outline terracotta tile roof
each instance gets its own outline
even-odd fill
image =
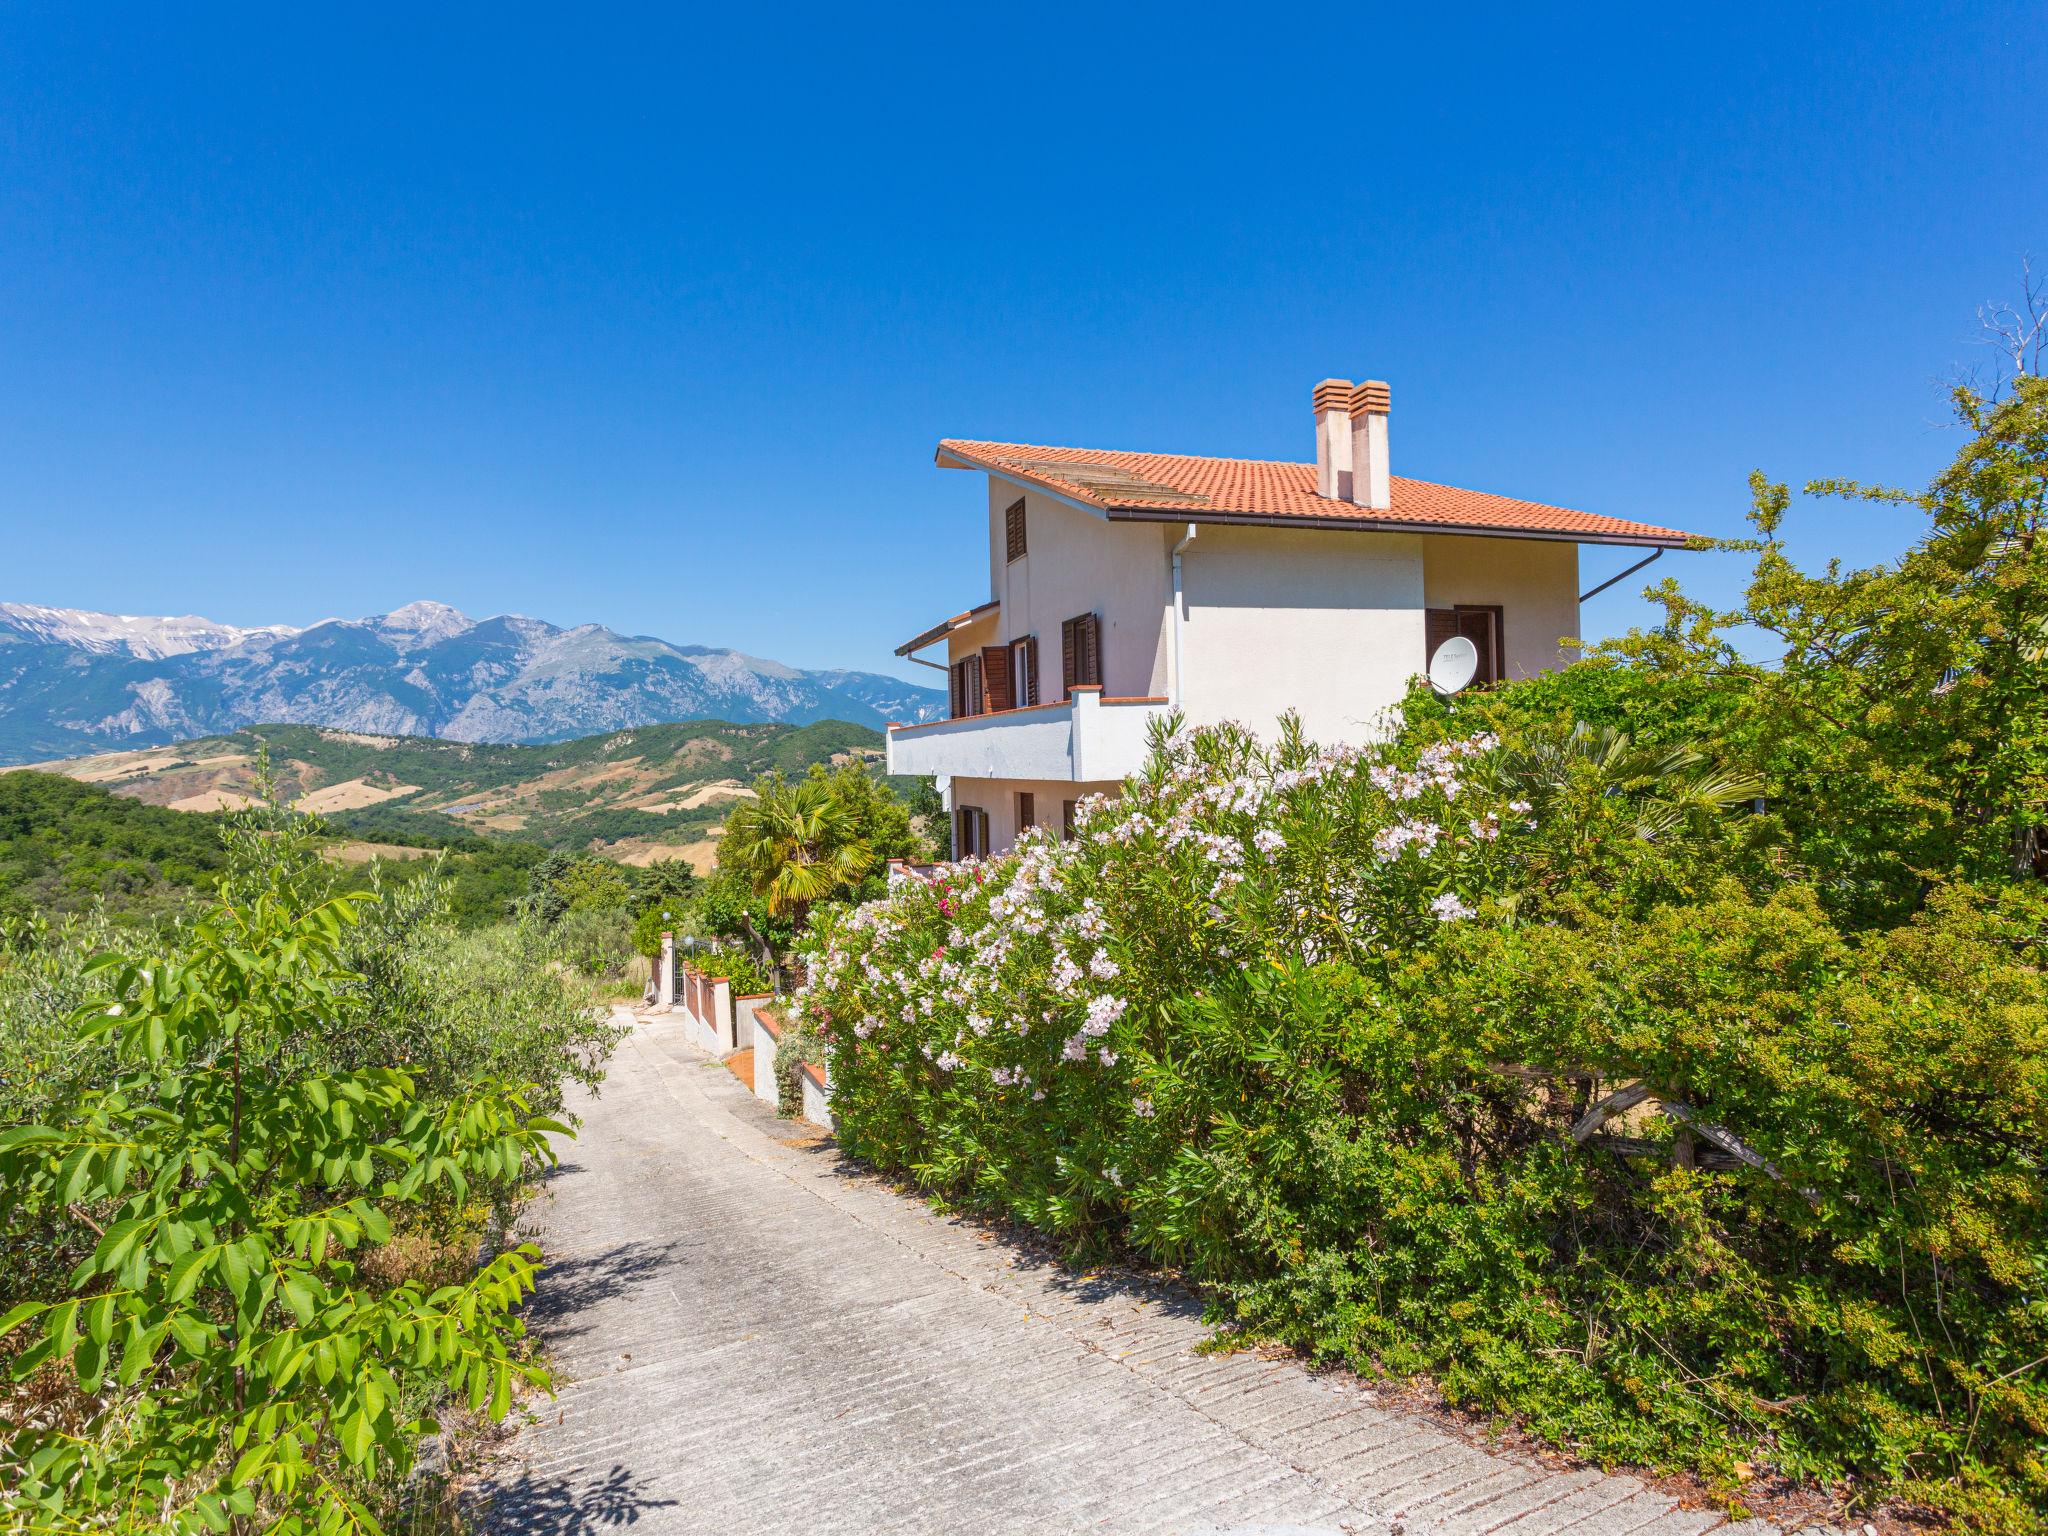
[[[1380,511],[1317,494],[1315,464],[1080,449],[948,439],[938,445],[940,465],[991,470],[1038,485],[1122,519],[1301,523],[1412,531],[1476,531],[1595,542],[1679,546],[1689,537],[1678,530],[1397,476],[1391,477],[1391,507]]]

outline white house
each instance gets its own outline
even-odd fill
[[[1654,551],[1633,570],[1689,537],[1671,529],[1390,475],[1388,456],[1389,389],[1385,382],[1326,380],[1313,390],[1316,460],[1313,464],[942,440],[937,465],[983,473],[988,483],[989,600],[930,627],[896,650],[905,657],[944,643],[951,719],[888,728],[889,771],[936,775],[953,814],[957,854],[1003,851],[1026,824],[1062,825],[1080,796],[1110,788],[1143,765],[1148,721],[1175,707],[1196,725],[1232,720],[1269,732],[1286,709],[1297,711],[1311,740],[1360,744],[1384,728],[1388,713],[1443,639],[1463,634],[1478,648],[1480,684],[1562,666],[1578,626],[1580,544],[1640,546]]]

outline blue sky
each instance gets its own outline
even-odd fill
[[[1328,374],[1391,380],[1395,472],[1721,534],[1740,532],[1747,471],[1921,482],[1955,450],[1944,383],[1974,361],[1974,306],[2014,291],[2021,254],[2048,259],[2036,6],[1521,7],[646,7],[109,8],[14,3],[0,39],[0,599],[300,624],[425,598],[745,649],[796,663],[889,669],[899,639],[984,595],[980,485],[930,465],[942,435],[1283,458],[1311,456],[1310,385]],[[1907,520],[1863,505],[1801,511],[1794,543],[1809,558],[1875,559],[1903,544]],[[1647,615],[1633,582],[1586,607],[1588,634],[1614,633]],[[1734,562],[1690,555],[1662,562],[1709,595],[1733,594]],[[1587,552],[1586,585],[1628,562],[1615,551]]]

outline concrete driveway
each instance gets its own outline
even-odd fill
[[[533,1318],[557,1366],[561,1392],[519,1436],[488,1492],[483,1527],[495,1533],[803,1533],[1194,1533],[1228,1529],[1409,1532],[1409,1536],[1695,1536],[1725,1523],[1626,1477],[1561,1471],[1486,1451],[1284,1361],[1196,1353],[1204,1334],[1195,1307],[1171,1290],[1072,1272],[895,1193],[793,1121],[778,1121],[720,1065],[684,1044],[677,1024],[649,1017],[619,1049],[601,1098],[575,1104],[587,1123],[532,1218],[552,1259]]]

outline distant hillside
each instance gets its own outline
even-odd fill
[[[35,765],[106,788],[118,796],[180,811],[211,812],[243,804],[256,789],[258,751],[266,749],[281,790],[303,807],[366,839],[431,839],[478,835],[600,851],[634,864],[679,857],[708,869],[723,816],[763,772],[801,773],[812,763],[881,759],[882,737],[870,728],[837,720],[801,725],[702,721],[641,727],[547,745],[481,744],[272,724],[149,750],[101,754]]]
[[[0,927],[38,913],[55,917],[101,903],[118,918],[147,920],[188,910],[211,895],[225,866],[223,814],[177,812],[55,774],[13,769],[0,772]],[[532,868],[547,854],[538,844],[462,836],[458,833],[425,846],[380,845],[340,832],[324,841],[323,850],[334,866],[337,887],[358,883],[344,868],[378,858],[398,861],[404,870],[423,870],[435,847],[445,848],[451,912],[460,924],[477,925],[500,920],[528,889]]]
[[[226,626],[195,616],[158,619],[0,602],[0,764],[91,751],[161,745],[270,721],[467,742],[554,742],[653,723],[698,719],[801,724],[835,719],[870,726],[938,717],[945,705],[942,692],[875,673],[804,670],[730,650],[618,634],[594,623],[564,628],[518,614],[475,620],[443,603],[418,602],[372,618],[326,621],[307,628]]]

